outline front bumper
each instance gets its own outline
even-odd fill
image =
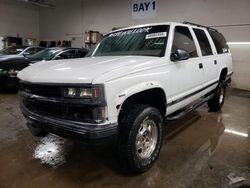
[[[107,144],[115,141],[117,133],[118,128],[118,124],[92,124],[62,119],[47,116],[43,116],[30,111],[21,103],[21,109],[24,116],[27,120],[27,124],[30,129],[39,129],[48,133],[52,133],[60,136],[84,143],[89,144],[96,144],[98,145]]]

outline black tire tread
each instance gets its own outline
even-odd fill
[[[133,126],[136,122],[138,117],[143,111],[148,110],[152,111],[152,113],[158,114],[161,118],[161,116],[160,112],[156,109],[147,105],[141,104],[132,104],[123,109],[122,116],[119,123],[119,140],[118,147],[121,157],[126,163],[132,171],[141,173],[147,170],[152,166],[158,155],[159,154],[162,143],[163,137],[165,131],[163,129],[160,134],[159,132],[161,138],[160,139],[160,147],[157,146],[157,151],[153,154],[157,155],[153,157],[152,161],[153,161],[150,165],[146,166],[143,168],[138,168],[134,163],[133,157],[130,155],[132,151],[130,149],[133,145],[129,144],[130,134],[134,127]],[[164,128],[164,126],[161,127]]]
[[[212,112],[216,112],[220,111],[223,105],[224,101],[223,100],[222,106],[219,102],[219,95],[217,94],[219,89],[224,89],[224,96],[226,91],[225,86],[226,88],[226,86],[223,80],[220,80],[218,85],[214,91],[213,93],[214,95],[208,102],[208,106],[210,111]]]

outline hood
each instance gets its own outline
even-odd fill
[[[3,61],[11,59],[21,59],[26,58],[24,56],[20,55],[0,55],[0,62]]]
[[[29,63],[26,58],[22,56],[10,55],[11,56],[7,55],[9,56],[0,56],[0,69],[4,70],[8,70],[13,69],[20,70],[28,66],[29,64]]]
[[[19,71],[18,77],[22,80],[31,82],[50,83],[91,83],[95,82],[104,83],[105,81],[119,77],[125,74],[132,73],[135,71],[150,67],[155,64],[155,61],[159,59],[159,57],[139,56],[125,56],[121,57],[115,56],[107,56],[105,57],[94,57],[84,58],[65,60],[61,60],[44,62],[40,62],[26,68],[20,72]]]

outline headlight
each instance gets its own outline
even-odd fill
[[[94,85],[91,87],[73,87],[65,88],[64,91],[64,97],[69,98],[91,98],[95,99],[98,98],[102,98],[104,95],[103,86],[101,85]]]
[[[8,71],[9,75],[12,77],[16,77],[19,71],[14,69],[12,69]]]

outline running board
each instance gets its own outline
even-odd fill
[[[209,95],[209,96],[199,99],[198,102],[193,103],[189,106],[183,109],[173,113],[166,117],[165,117],[164,121],[173,121],[179,119],[183,117],[187,114],[193,111],[205,103],[214,96],[213,95],[213,94]]]

